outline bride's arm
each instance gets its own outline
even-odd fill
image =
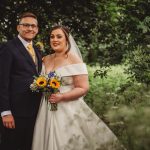
[[[88,76],[86,75],[78,75],[73,77],[74,87],[71,91],[61,94],[57,93],[58,94],[52,94],[49,100],[51,102],[55,102],[57,103],[61,101],[70,101],[78,99],[80,97],[85,95],[89,89]]]
[[[88,75],[86,74],[82,75],[79,75],[73,76],[73,81],[74,87],[71,91],[61,94],[57,93],[59,94],[52,94],[50,97],[49,101],[52,102],[68,101],[75,100],[79,98],[80,97],[85,95],[89,89]],[[74,54],[73,55],[70,51],[70,53],[68,53],[68,61],[73,64],[82,63],[84,62],[79,58],[79,57]]]

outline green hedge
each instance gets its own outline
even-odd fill
[[[104,121],[113,131],[118,137],[128,150],[149,150],[150,144],[150,106],[150,89],[147,85],[135,82],[129,81],[132,79],[127,77],[129,76],[124,73],[125,66],[118,65],[116,66],[111,66],[109,72],[108,70],[107,78],[93,77],[95,71],[99,67],[88,67],[89,75],[90,86],[90,90],[85,99],[87,103],[100,118],[104,120]]]

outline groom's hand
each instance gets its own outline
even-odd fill
[[[12,129],[15,128],[15,124],[14,117],[11,115],[6,115],[2,117],[2,119],[4,127]]]

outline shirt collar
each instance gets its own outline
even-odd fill
[[[31,44],[32,44],[32,40],[31,42],[26,42],[28,41],[24,40],[19,34],[18,37],[26,49],[28,45]]]

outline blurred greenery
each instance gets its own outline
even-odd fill
[[[116,65],[114,66],[110,66],[106,77],[101,78],[100,75],[94,78],[93,73],[94,75],[95,70],[99,69],[99,66],[93,67],[88,66],[89,78],[90,86],[90,90],[85,98],[86,103],[90,106],[95,113],[111,128],[120,140],[125,146],[129,150],[149,150],[150,145],[150,120],[149,122],[150,114],[150,87],[145,84],[134,81],[129,78],[129,75],[125,73],[127,66],[125,65]]]
[[[88,65],[90,86],[90,90],[85,99],[87,103],[99,117],[105,121],[110,128],[111,128],[128,150],[149,150],[150,146],[150,114],[149,110],[150,102],[150,34],[150,0],[89,0],[73,0],[75,1],[65,0],[58,1],[54,0],[1,0],[0,7],[0,42],[5,42],[11,39],[18,34],[16,30],[16,27],[19,14],[25,11],[31,11],[37,15],[39,23],[39,33],[34,42],[41,42],[45,45],[42,49],[42,54],[46,55],[50,52],[49,41],[49,31],[51,27],[56,24],[62,24],[68,27],[73,35],[81,51],[84,60]]]
[[[40,41],[44,43],[48,53],[49,51],[49,31],[51,27],[55,24],[61,24],[65,25],[69,27],[77,42],[84,57],[84,60],[88,63],[113,64],[118,64],[124,60],[124,58],[128,52],[134,51],[137,47],[142,46],[145,50],[144,46],[150,44],[150,13],[149,9],[150,1],[148,0],[106,0],[108,1],[100,0],[76,0],[72,1],[68,0],[63,0],[59,1],[53,0],[1,0],[0,7],[0,42],[5,41],[11,39],[17,34],[16,27],[19,14],[25,11],[30,11],[36,14],[38,18],[40,31],[37,37],[36,41]]]

